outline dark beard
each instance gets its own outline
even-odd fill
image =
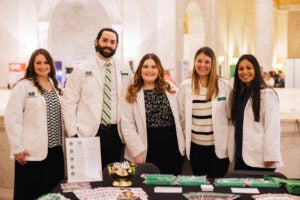
[[[109,58],[113,56],[115,53],[117,51],[109,47],[102,47],[98,45],[96,47],[95,45],[96,52],[99,52],[100,54],[101,55],[105,58]],[[103,50],[108,49],[112,52],[108,53]]]

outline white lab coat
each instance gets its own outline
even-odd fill
[[[30,155],[26,157],[26,160],[31,161],[40,161],[45,159],[48,153],[48,142],[47,119],[46,103],[44,97],[40,93],[37,88],[32,81],[26,80],[25,79],[15,84],[17,85],[13,88],[6,107],[4,117],[5,128],[7,133],[11,151],[11,158],[14,158],[13,154],[16,154],[26,150],[28,151]]]
[[[275,161],[276,163],[272,166],[269,167],[272,168],[282,167],[283,163],[280,148],[280,113],[279,100],[277,95],[275,91],[269,87],[265,89],[261,90],[261,101],[260,118],[260,122],[255,122],[252,107],[252,100],[250,97],[246,105],[244,113],[243,132],[243,139],[242,154],[244,162],[249,166],[261,168],[265,168],[263,161]],[[231,161],[233,161],[235,157],[235,142],[234,131],[230,131],[229,152],[229,156]]]
[[[67,79],[64,93],[62,110],[66,129],[68,136],[73,136],[77,134],[80,137],[91,137],[96,135],[98,131],[101,120],[103,97],[105,68],[98,66],[96,54],[95,57],[88,61],[80,64],[80,66],[76,67]],[[120,102],[123,101],[127,87],[131,82],[132,73],[129,68],[123,67],[114,59],[109,62],[113,62],[116,69],[118,101],[118,124],[120,121],[120,110],[121,112]],[[121,133],[118,125],[119,135]]]
[[[212,116],[213,132],[215,143],[215,152],[219,159],[228,158],[228,142],[229,130],[230,130],[229,126],[229,122],[228,118],[226,114],[228,107],[228,102],[231,90],[232,89],[229,83],[225,80],[219,78],[218,81],[219,93],[217,97],[212,100]],[[180,86],[178,92],[178,97],[181,123],[186,140],[186,150],[187,158],[190,159],[191,138],[192,132],[191,134],[192,116],[192,103],[194,95],[192,92],[191,83],[191,79],[186,79],[188,80],[183,81]]]
[[[141,153],[145,151],[147,155],[147,134],[146,119],[146,115],[144,97],[144,92],[142,88],[137,94],[137,101],[131,104],[126,101],[123,102],[123,109],[121,115],[121,127],[123,136],[125,143],[125,155],[124,157],[130,161],[134,161],[134,158]],[[186,155],[185,154],[185,141],[184,137],[180,123],[178,107],[177,97],[176,93],[172,94],[168,92],[166,92],[174,118],[176,127],[176,131],[178,143],[179,150],[182,156]]]

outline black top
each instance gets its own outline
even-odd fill
[[[250,88],[246,87],[245,87],[243,93],[242,92],[241,102],[237,105],[238,107],[237,114],[235,118],[235,141],[236,157],[238,158],[242,158],[242,154],[243,138],[243,127],[244,115],[244,111],[250,95],[251,93],[251,92]]]
[[[154,90],[144,90],[145,109],[146,111],[146,122],[147,128],[152,127],[152,128],[159,127],[167,127],[175,124],[175,122],[169,102],[166,94],[153,89]]]

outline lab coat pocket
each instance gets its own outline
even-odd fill
[[[248,142],[248,149],[253,152],[263,152],[264,138],[264,134],[262,133],[253,133],[251,139],[250,137],[248,141],[245,141],[246,145],[245,143],[246,146]]]
[[[35,95],[29,96],[27,94],[25,101],[25,108],[35,108],[39,102],[37,101],[39,101],[39,97]]]
[[[29,152],[30,156],[35,157],[40,154],[41,149],[46,148],[44,147],[45,143],[43,140],[43,139],[47,139],[43,136],[42,135],[41,130],[37,129],[33,129],[31,130],[25,130],[23,131],[27,133],[24,133],[23,142],[24,148]]]
[[[99,82],[95,76],[86,76],[83,81],[82,84],[82,88],[81,93],[82,91],[82,96],[85,96],[92,97],[98,94],[103,91],[103,85],[104,83]]]

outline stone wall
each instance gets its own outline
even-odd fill
[[[299,179],[300,177],[300,168],[299,170],[300,162],[300,156],[299,158],[300,150],[300,118],[298,114],[298,118],[284,118],[288,116],[282,116],[281,123],[281,149],[284,165],[283,167],[277,169],[276,171],[284,174],[289,178],[295,178]]]
[[[5,130],[3,122],[3,116],[0,116],[0,188],[11,188],[13,187],[14,173],[14,161],[10,159],[10,153],[9,146],[6,133],[5,134]]]

